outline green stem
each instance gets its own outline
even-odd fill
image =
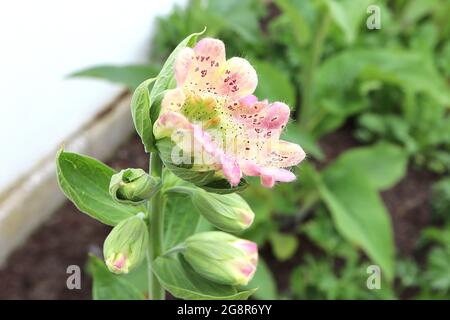
[[[323,44],[327,34],[331,20],[331,17],[327,8],[325,8],[323,14],[319,28],[312,46],[310,59],[305,71],[305,76],[303,84],[302,96],[302,100],[300,112],[297,113],[297,120],[300,125],[305,128],[308,126],[309,122],[314,106],[312,105],[314,93],[315,72],[321,57]]]
[[[153,300],[165,300],[165,292],[156,276],[153,273],[151,269],[152,264],[155,259],[162,254],[163,248],[164,209],[164,205],[162,193],[160,191],[152,197],[149,204],[148,209],[150,243],[147,257],[148,269],[149,293],[149,298]],[[152,153],[149,166],[150,176],[161,178],[162,173],[162,163],[157,153]]]

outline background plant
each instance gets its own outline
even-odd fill
[[[445,250],[449,240],[444,236],[448,220],[449,196],[444,177],[433,189],[432,205],[435,213],[431,229],[426,229],[413,257],[401,257],[396,253],[390,215],[379,193],[390,189],[409,172],[432,172],[436,178],[448,175],[450,153],[449,108],[450,25],[446,16],[450,3],[444,0],[422,1],[311,1],[242,1],[193,1],[185,8],[177,8],[168,16],[158,20],[158,31],[152,40],[153,50],[149,57],[150,65],[94,68],[77,73],[86,76],[97,76],[125,83],[132,88],[153,73],[152,71],[185,35],[208,26],[206,34],[224,39],[233,55],[245,55],[256,67],[262,85],[257,88],[257,95],[287,102],[294,110],[295,115],[286,132],[287,139],[301,144],[309,156],[309,163],[299,168],[299,183],[277,186],[272,192],[253,185],[243,194],[256,213],[254,225],[244,235],[268,249],[265,257],[273,256],[280,261],[300,261],[292,271],[291,284],[280,288],[276,286],[277,271],[262,261],[253,281],[260,288],[254,296],[261,298],[289,297],[294,298],[358,298],[427,297],[448,298],[449,290],[445,278],[449,258]],[[348,148],[338,157],[330,158],[322,148],[328,136],[338,130],[350,130],[357,148]],[[383,290],[369,292],[365,287],[365,266],[370,263],[381,265],[383,272]],[[368,30],[365,25],[369,3],[381,8],[382,30]],[[304,241],[314,243],[315,250],[301,250]],[[416,257],[426,255],[424,264]]]

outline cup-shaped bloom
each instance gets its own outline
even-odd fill
[[[122,221],[114,227],[106,239],[104,243],[103,251],[106,264],[110,271],[118,274],[127,273],[141,263],[145,257],[148,246],[148,233],[146,225],[143,219],[143,212],[137,215]]]
[[[254,219],[254,213],[247,203],[242,197],[235,193],[222,195],[223,194],[210,193],[203,190],[204,189],[197,188],[193,193],[191,198],[194,205],[197,209],[208,221],[221,230],[229,232],[239,232],[248,228],[252,223]]]
[[[111,177],[109,191],[114,200],[118,202],[138,205],[149,199],[159,190],[160,181],[150,176],[142,169],[124,169]]]
[[[208,279],[217,283],[231,285],[247,285],[255,273],[258,259],[257,245],[250,241],[238,238],[232,235],[218,231],[210,231],[196,234],[188,238],[185,242],[185,250],[182,252],[186,260],[198,274]]]
[[[226,60],[224,43],[218,39],[205,38],[197,43],[195,47],[183,49],[176,58],[175,67],[176,88],[166,91],[162,101],[160,116],[154,123],[153,133],[158,142],[170,140],[179,150],[171,154],[172,164],[189,165],[189,169],[201,172],[214,171],[217,178],[226,178],[232,186],[238,185],[242,176],[259,176],[264,187],[272,187],[277,181],[289,182],[295,179],[295,175],[286,168],[296,165],[304,159],[305,153],[299,145],[278,139],[289,120],[290,108],[282,102],[270,103],[266,100],[260,101],[252,94],[257,86],[257,73],[247,60],[236,57]],[[183,156],[179,156],[181,149]]]

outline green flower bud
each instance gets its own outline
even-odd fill
[[[125,169],[114,175],[111,178],[109,189],[110,194],[117,202],[138,205],[149,199],[159,190],[160,184],[160,180],[149,176],[143,169]]]
[[[198,188],[192,193],[192,202],[199,212],[210,222],[215,226],[220,229],[227,232],[239,232],[249,228],[254,219],[254,213],[245,200],[237,194],[225,194],[225,195],[207,192]]]
[[[143,212],[139,214],[122,221],[116,225],[105,240],[103,249],[106,265],[111,272],[119,274],[128,272],[139,265],[145,257],[147,250],[149,241],[147,227],[143,220],[144,216]]]
[[[210,280],[221,284],[232,285],[247,285],[252,278],[255,272],[258,258],[257,245],[250,241],[238,238],[227,233],[216,231],[206,232],[196,234],[188,238],[185,242],[185,247],[183,254],[186,260],[198,274]]]

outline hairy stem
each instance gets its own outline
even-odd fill
[[[163,248],[164,209],[164,204],[161,191],[159,191],[149,202],[148,210],[150,243],[147,256],[149,289],[149,298],[153,300],[165,300],[165,292],[156,276],[153,273],[151,269],[152,264],[155,259],[162,254]],[[154,177],[161,177],[162,171],[162,163],[157,153],[152,153],[150,161],[149,170],[150,175]]]
[[[309,123],[312,113],[314,107],[312,103],[315,87],[314,89],[315,74],[316,68],[320,60],[322,53],[322,47],[328,31],[331,19],[330,14],[326,8],[323,13],[319,28],[313,43],[312,43],[310,59],[305,71],[305,76],[303,84],[302,96],[302,100],[300,112],[297,113],[297,120],[300,125],[305,128],[309,126]]]

